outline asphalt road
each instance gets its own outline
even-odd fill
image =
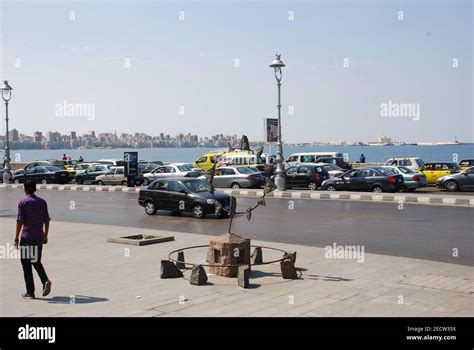
[[[293,200],[293,210],[289,200],[267,198],[267,207],[261,207],[254,211],[250,222],[242,214],[234,219],[233,232],[262,240],[322,247],[335,243],[339,245],[363,245],[366,253],[374,253],[440,261],[466,265],[474,265],[474,221],[472,208],[465,208],[427,205],[407,204],[400,210],[397,203],[382,203],[314,200]],[[53,220],[60,221],[124,226],[131,228],[130,234],[140,233],[140,228],[151,228],[214,235],[226,233],[229,220],[209,217],[201,220],[195,219],[186,214],[174,216],[166,212],[160,212],[154,216],[148,216],[137,202],[138,195],[134,193],[106,193],[63,191],[41,191],[37,193],[48,201],[50,214]],[[0,189],[0,217],[16,217],[16,203],[23,195],[23,191],[18,189]],[[256,199],[239,197],[238,203],[240,211],[256,203]],[[458,249],[458,256],[453,258],[453,249]],[[54,238],[54,222],[51,233]]]

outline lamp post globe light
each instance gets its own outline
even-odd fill
[[[278,191],[286,191],[286,180],[283,175],[284,171],[283,156],[283,150],[281,134],[281,88],[282,72],[281,68],[286,66],[281,59],[281,55],[276,54],[275,58],[270,65],[271,68],[274,68],[275,76],[277,81],[278,93],[278,102],[277,106],[278,110],[278,135],[277,142],[276,161],[277,167],[276,171],[275,184]]]
[[[12,176],[10,161],[11,161],[10,157],[9,138],[9,130],[8,121],[9,123],[8,114],[8,105],[11,98],[11,94],[12,88],[5,79],[3,86],[0,88],[3,100],[5,101],[6,113],[6,118],[5,116],[6,124],[5,145],[4,162],[4,166],[3,183],[6,184],[11,182]]]

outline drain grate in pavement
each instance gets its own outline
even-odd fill
[[[441,275],[424,274],[406,278],[398,283],[422,287],[442,290],[468,294],[474,294],[474,280],[456,277],[449,277]]]
[[[146,245],[165,242],[174,240],[174,236],[157,236],[142,234],[135,235],[127,236],[116,238],[107,238],[107,242],[116,243],[135,245],[141,246]]]

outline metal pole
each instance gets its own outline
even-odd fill
[[[283,150],[281,132],[281,81],[282,77],[281,68],[279,69],[280,77],[275,70],[275,76],[277,80],[278,94],[278,132],[277,147],[276,156],[277,168],[276,172],[275,183],[278,191],[286,191],[286,180],[283,175],[284,171],[283,156]]]
[[[8,121],[9,123],[8,112],[8,106],[9,102],[5,100],[6,110],[6,127],[5,144],[4,165],[3,183],[5,184],[11,182],[12,175],[10,161],[11,161],[10,157],[9,138],[9,128]]]

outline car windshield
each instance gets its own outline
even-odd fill
[[[251,169],[253,168],[247,167],[238,167],[237,169],[239,173],[244,174],[251,174],[256,172],[256,170]],[[256,169],[255,167],[254,169]]]
[[[197,180],[191,181],[187,180],[189,181],[183,181],[183,184],[192,192],[198,193],[201,192],[206,192],[210,191],[210,185],[206,182],[201,180]]]
[[[178,169],[183,172],[190,171],[192,170],[189,166],[185,165],[184,165],[177,166]]]
[[[59,168],[54,166],[46,166],[48,167],[43,167],[45,168],[50,172],[54,172],[61,171],[63,170]]]
[[[388,168],[376,167],[378,168],[374,168],[385,175],[396,175],[398,174],[396,170],[392,168]]]
[[[414,173],[415,173],[417,172],[409,168],[405,167],[401,166],[403,167],[399,167],[397,168],[405,174]]]
[[[420,159],[415,159],[415,160],[419,167],[421,167],[424,163],[424,161]]]

